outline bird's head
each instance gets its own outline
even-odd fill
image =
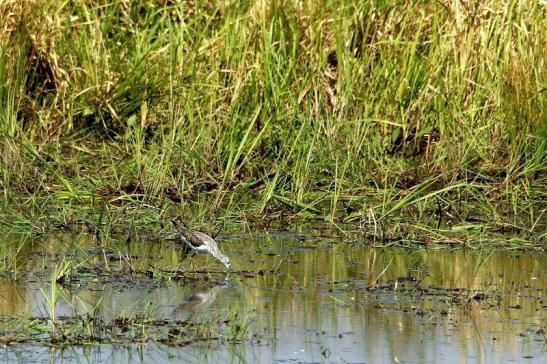
[[[176,227],[182,226],[183,227],[188,228],[188,227],[184,222],[182,218],[182,217],[179,216],[171,220],[172,224]]]
[[[231,268],[231,264],[230,259],[226,256],[224,256],[219,259],[224,266],[229,270]]]

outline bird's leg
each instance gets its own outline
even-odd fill
[[[224,228],[225,226],[225,220],[222,220],[222,225],[217,232],[212,235],[212,238],[215,239],[216,239],[216,238]]]
[[[195,251],[192,250],[189,254],[188,256],[190,259],[190,268],[191,270],[195,270],[193,264],[193,258],[197,255]]]

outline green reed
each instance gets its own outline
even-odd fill
[[[544,199],[547,124],[544,61],[544,6],[539,3],[485,1],[465,7],[447,1],[394,3],[340,1],[307,5],[294,1],[236,4],[144,1],[104,3],[50,1],[3,2],[0,14],[6,21],[0,30],[0,190],[7,213],[23,210],[35,229],[40,215],[54,224],[88,220],[107,205],[112,214],[133,212],[138,224],[155,225],[169,215],[199,210],[196,220],[224,215],[234,218],[263,216],[274,218],[284,213],[359,224],[371,219],[396,236],[398,222],[408,220],[417,225],[425,225],[433,213],[457,225],[481,214],[496,226],[512,227],[526,241],[534,245],[545,232]],[[8,227],[14,222],[2,219]]]

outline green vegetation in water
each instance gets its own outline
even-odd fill
[[[207,223],[219,217],[230,220],[288,217],[320,218],[338,225],[345,221],[361,228],[366,238],[383,244],[450,243],[464,246],[495,241],[521,247],[541,246],[545,236],[546,137],[545,6],[541,1],[485,1],[464,5],[447,1],[301,3],[296,1],[239,3],[145,0],[90,3],[85,1],[2,1],[0,35],[0,193],[2,197],[1,229],[7,232],[42,232],[77,226],[104,237],[116,229],[142,228],[157,231],[168,218],[183,214],[195,221]],[[4,247],[0,247],[0,267],[10,264]]]
[[[37,280],[41,286],[37,297],[29,304],[37,307],[39,313],[33,315],[28,311],[7,315],[3,311],[3,305],[23,297],[15,292],[4,295],[0,306],[0,344],[37,342],[58,345],[76,345],[156,342],[172,345],[185,345],[201,341],[217,340],[222,342],[237,343],[247,339],[248,322],[246,316],[230,307],[211,314],[199,312],[198,308],[215,300],[217,291],[228,286],[229,282],[218,278],[227,276],[225,272],[181,267],[178,252],[163,245],[136,242],[129,246],[122,241],[114,243],[108,248],[97,248],[96,240],[85,234],[73,236],[61,234],[39,239],[42,243],[31,248],[31,243],[25,246],[26,259],[17,261],[19,271],[11,272],[18,280],[0,279],[1,293],[4,284],[13,285],[30,280]],[[189,296],[179,308],[182,313],[192,313],[183,318],[161,317],[161,307],[154,301],[125,304],[111,303],[105,308],[102,296],[95,297],[92,302],[80,295],[109,287],[122,291],[139,286],[147,291],[163,287],[195,284],[200,282],[211,285],[209,297]],[[113,317],[110,310],[119,305],[120,309]],[[240,277],[251,276],[253,272],[243,271]]]
[[[326,322],[338,327],[336,317],[347,316],[357,329],[369,328],[373,333],[397,329],[404,330],[404,336],[421,338],[416,331],[447,325],[458,342],[467,343],[473,329],[484,335],[494,335],[506,347],[512,347],[525,336],[528,341],[544,342],[544,319],[545,255],[532,252],[502,252],[484,247],[475,251],[418,249],[414,251],[368,247],[327,236],[323,230],[321,239],[302,233],[305,243],[295,235],[256,234],[252,239],[247,236],[226,236],[223,242],[225,250],[234,257],[233,273],[193,271],[169,242],[153,244],[148,241],[136,242],[129,246],[122,240],[112,241],[108,249],[98,250],[95,239],[86,234],[74,235],[67,233],[52,235],[24,253],[29,258],[20,264],[18,281],[0,280],[0,344],[33,343],[59,346],[104,344],[159,343],[176,346],[205,342],[248,344],[259,341],[267,343],[288,340],[278,332],[282,327],[320,334]],[[248,248],[236,254],[243,242]],[[369,319],[376,325],[364,325]]]

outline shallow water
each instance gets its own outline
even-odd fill
[[[103,249],[88,235],[55,235],[22,244],[10,242],[18,247],[17,280],[0,279],[0,337],[12,335],[13,317],[47,318],[51,315],[46,301],[51,295],[51,267],[61,266],[63,261],[81,261],[85,256],[85,264],[74,266],[66,280],[54,288],[60,293],[54,314],[59,322],[92,316],[106,324],[99,336],[107,340],[114,335],[119,343],[68,346],[50,345],[47,332],[33,340],[0,346],[0,361],[17,362],[132,362],[137,361],[161,363],[182,362],[299,362],[406,363],[545,362],[546,292],[547,255],[542,252],[529,252],[478,250],[409,250],[378,248],[347,242],[315,229],[298,234],[275,232],[221,237],[221,249],[231,256],[234,272],[226,275],[219,264],[206,257],[183,258],[173,241],[154,242],[143,240],[129,245],[112,241],[102,243]],[[125,320],[147,318],[147,323],[126,325]],[[212,270],[210,274],[179,273],[194,270]],[[193,324],[192,329],[180,334],[177,327]],[[176,333],[174,341],[165,339],[172,331]]]

